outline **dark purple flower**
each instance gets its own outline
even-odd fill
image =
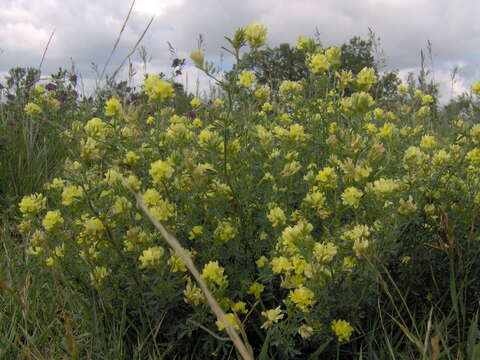
[[[196,113],[193,111],[189,111],[185,113],[185,115],[187,118],[191,118],[192,119],[196,118]]]
[[[45,86],[46,90],[50,91],[54,91],[58,88],[57,87],[56,85],[52,83],[49,83]]]

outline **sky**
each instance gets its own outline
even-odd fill
[[[368,37],[370,27],[381,40],[380,44],[387,61],[387,70],[397,70],[404,79],[408,73],[418,71],[420,64],[420,50],[427,50],[427,41],[431,42],[433,65],[427,58],[427,67],[433,70],[434,78],[440,85],[441,96],[444,102],[456,95],[469,90],[471,84],[480,78],[480,22],[477,17],[480,12],[480,1],[470,0],[209,0],[136,0],[132,13],[108,68],[107,73],[117,68],[123,59],[133,48],[152,16],[154,20],[142,41],[148,56],[146,66],[137,52],[131,57],[133,69],[137,72],[133,78],[137,84],[143,77],[144,72],[170,74],[172,57],[168,43],[172,45],[178,57],[187,59],[187,63],[181,80],[190,92],[208,89],[209,82],[190,62],[187,55],[197,47],[199,33],[203,36],[206,59],[227,68],[230,61],[221,47],[227,45],[224,36],[230,36],[238,29],[256,21],[268,27],[268,45],[273,47],[283,42],[296,43],[299,35],[313,36],[317,30],[324,45],[340,45],[354,36]],[[133,0],[0,0],[0,82],[9,69],[16,66],[39,66],[49,38],[53,36],[42,65],[42,75],[47,76],[61,67],[69,69],[73,66],[80,73],[86,91],[93,88],[96,78],[95,67],[101,72],[111,52]],[[118,77],[126,79],[129,67],[124,67]],[[451,74],[456,66],[459,70],[452,85]]]

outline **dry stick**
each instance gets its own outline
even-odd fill
[[[104,66],[96,85],[96,88],[98,88],[99,84],[102,80],[108,66],[118,45],[124,31],[128,22],[130,16],[133,10],[134,5],[136,0],[133,0],[128,12],[128,13],[122,25],[122,27],[110,54]]]
[[[47,52],[52,39],[55,33],[55,30],[53,30],[50,36],[43,53],[38,69],[40,72]]]
[[[144,30],[142,34],[137,41],[133,48],[130,52],[123,60],[121,63],[113,73],[110,77],[112,79],[115,77],[123,66],[126,60],[130,58],[135,52],[140,44],[151,25],[154,19],[154,15],[152,17]]]
[[[178,240],[166,230],[162,224],[155,219],[143,201],[139,193],[134,192],[134,194],[138,204],[147,217],[161,234],[170,246],[181,259],[198,283],[206,298],[213,312],[216,316],[226,327],[227,333],[244,360],[254,360],[253,355],[249,352],[241,339],[228,320],[227,316],[211,293],[208,288],[187,252],[182,247]],[[125,179],[120,175],[123,184],[126,188],[130,189]]]

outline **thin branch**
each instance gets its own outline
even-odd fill
[[[123,60],[121,63],[113,73],[110,77],[110,79],[116,78],[115,77],[123,66],[124,64],[135,52],[143,39],[143,38],[150,27],[154,19],[153,15],[142,34],[137,41],[133,48],[130,52]]]
[[[42,66],[47,52],[52,39],[53,39],[54,33],[55,35],[55,30],[53,30],[50,36],[43,53],[38,69],[40,73],[41,72],[41,68]]]
[[[136,0],[133,0],[128,12],[128,13],[122,25],[122,27],[116,40],[113,47],[111,52],[105,64],[98,80],[96,85],[97,89],[100,82],[101,82],[105,74],[107,68],[113,56],[113,55],[117,48],[123,33],[125,29],[128,22],[130,16],[133,10],[134,5]]]

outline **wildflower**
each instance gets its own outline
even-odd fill
[[[292,269],[292,266],[287,258],[283,256],[279,256],[281,257],[275,257],[271,260],[272,270],[273,273],[276,274],[283,272],[287,272]]]
[[[68,206],[72,205],[75,202],[82,198],[83,194],[83,189],[79,186],[67,186],[63,188],[62,197],[62,205]]]
[[[480,80],[472,84],[472,92],[476,95],[480,97]]]
[[[341,54],[342,56],[341,50],[337,47],[333,46],[331,47],[325,51],[325,57],[326,55],[328,61],[332,67],[340,66],[341,62]]]
[[[48,211],[44,218],[42,222],[42,224],[45,229],[45,230],[49,231],[53,229],[59,225],[64,223],[64,219],[62,218],[61,213],[58,209],[54,211]]]
[[[257,267],[262,268],[268,263],[268,259],[264,256],[261,256],[256,262]]]
[[[309,308],[315,303],[314,294],[311,290],[304,286],[300,286],[300,287],[294,290],[290,291],[289,295],[289,299],[299,308],[304,312],[308,312]]]
[[[319,263],[326,264],[330,263],[335,255],[337,254],[337,248],[333,243],[329,242],[327,243],[315,243],[313,250],[313,254],[316,259]]]
[[[348,187],[342,194],[341,196],[343,204],[349,206],[356,208],[357,208],[360,202],[361,197],[363,196],[363,192],[360,190],[354,187]]]
[[[254,295],[255,299],[259,299],[264,290],[264,285],[261,284],[257,282],[254,282],[250,287],[248,291],[246,292],[249,294]]]
[[[284,212],[283,211],[280,207],[276,206],[277,207],[272,208],[267,216],[268,220],[271,222],[273,227],[276,227],[281,226],[285,224],[287,219]]]
[[[470,161],[473,164],[480,164],[480,150],[477,148],[472,149],[474,150],[469,151],[466,155],[466,159]]]
[[[96,266],[90,274],[90,280],[93,286],[97,287],[101,285],[111,273],[111,270],[103,266]]]
[[[408,199],[409,200],[400,199],[399,202],[400,205],[398,209],[399,213],[405,215],[415,212],[417,210],[417,206],[415,204],[411,195],[410,195]]]
[[[303,339],[307,339],[311,337],[313,334],[314,330],[312,327],[305,324],[302,324],[298,329],[298,333]]]
[[[172,84],[162,79],[157,75],[151,75],[144,81],[144,87],[145,91],[149,97],[150,100],[157,100],[162,102],[171,98],[174,97],[174,93]]]
[[[263,316],[267,319],[262,325],[261,328],[267,329],[268,328],[272,326],[273,324],[278,322],[278,321],[283,319],[285,314],[283,313],[283,309],[282,311],[279,305],[277,308],[272,309],[264,311],[260,314]]]
[[[338,338],[340,342],[349,340],[353,332],[353,329],[349,322],[342,320],[333,320],[331,324],[331,328]]]
[[[326,55],[321,54],[317,54],[312,57],[310,61],[309,66],[313,73],[322,73],[326,71],[330,68],[331,65]]]
[[[326,188],[335,188],[336,186],[337,176],[334,169],[330,167],[326,167],[319,171],[315,179],[316,181],[320,182],[323,187]]]
[[[239,301],[232,305],[231,309],[237,313],[247,313],[246,303],[242,301]]]
[[[84,127],[85,133],[89,136],[95,136],[103,138],[105,134],[105,123],[99,118],[94,117],[90,120],[87,123]]]
[[[428,105],[433,103],[434,101],[433,97],[431,95],[427,94],[422,97],[422,104],[424,105]]]
[[[371,191],[372,191],[378,195],[387,195],[398,189],[400,185],[398,181],[393,179],[389,179],[381,178],[379,179],[374,181],[372,186],[371,187]]]
[[[375,70],[372,68],[364,67],[357,75],[357,81],[356,81],[359,88],[363,90],[368,91],[375,82],[376,81],[376,77]]]
[[[122,110],[122,106],[118,98],[114,97],[113,97],[108,100],[107,101],[105,105],[105,116],[109,116],[109,117],[118,115],[120,114]]]
[[[157,247],[152,247],[143,251],[142,255],[139,258],[140,264],[140,268],[154,268],[157,266],[161,263],[161,259],[164,254],[164,249],[159,246],[155,246]]]
[[[36,215],[46,207],[46,198],[41,194],[35,194],[23,197],[19,204],[19,208],[23,215]]]
[[[286,164],[285,165],[281,173],[282,176],[284,177],[288,177],[292,176],[298,172],[301,168],[301,164],[297,161],[293,161]]]
[[[201,235],[203,232],[203,226],[197,225],[196,227],[195,225],[189,233],[189,239],[192,240],[196,238],[198,236],[196,235]]]
[[[393,136],[397,129],[394,124],[386,122],[379,130],[379,136],[385,138],[389,138]]]
[[[159,160],[151,164],[149,172],[155,184],[159,184],[168,179],[173,175],[174,170],[171,165],[171,163],[172,162],[168,161]]]
[[[30,116],[40,115],[43,111],[39,105],[29,102],[31,103],[26,104],[24,108],[25,113]]]
[[[217,227],[214,232],[215,237],[219,240],[225,243],[232,239],[237,235],[238,231],[231,223],[230,221],[226,220],[222,221],[221,221]]]
[[[434,137],[430,135],[424,135],[421,140],[420,145],[420,147],[426,149],[430,149],[434,148],[437,144]]]
[[[303,87],[301,83],[296,81],[284,80],[280,85],[279,90],[280,94],[285,96],[295,94],[297,94],[302,91]]]
[[[310,51],[316,48],[315,40],[311,38],[307,38],[303,36],[299,36],[298,39],[296,46],[297,49],[303,51]]]
[[[193,61],[196,67],[202,69],[204,64],[204,52],[201,50],[195,50],[190,53],[190,57]]]
[[[86,233],[92,235],[98,235],[102,233],[105,229],[105,227],[102,221],[96,217],[91,217],[93,218],[86,219],[84,223],[83,223],[85,230]]]
[[[132,151],[128,151],[125,156],[123,160],[124,164],[132,166],[140,159],[140,156],[136,154],[136,153]]]
[[[225,315],[230,326],[231,325],[235,330],[239,330],[240,329],[234,314],[232,313],[227,313]],[[217,328],[221,331],[225,330],[226,328],[225,324],[221,320],[217,320],[216,322]]]
[[[237,85],[242,87],[249,88],[253,85],[253,83],[257,81],[255,74],[252,71],[244,70],[239,76],[238,78]]]
[[[265,44],[266,39],[267,31],[266,27],[258,23],[254,23],[245,27],[245,37],[250,47],[254,49],[260,47]]]
[[[224,273],[224,268],[219,265],[218,261],[209,261],[211,262],[207,263],[204,267],[201,275],[204,280],[215,284],[219,286],[221,286],[225,284],[227,280],[226,274],[225,276]]]
[[[470,134],[476,143],[480,143],[480,124],[477,124],[473,126],[470,131]]]
[[[199,305],[204,299],[201,289],[191,282],[190,278],[188,278],[187,284],[184,291],[183,290],[184,296],[184,301],[191,304],[195,305]]]
[[[190,105],[193,107],[197,107],[201,105],[201,100],[197,97],[195,97],[191,100]]]

